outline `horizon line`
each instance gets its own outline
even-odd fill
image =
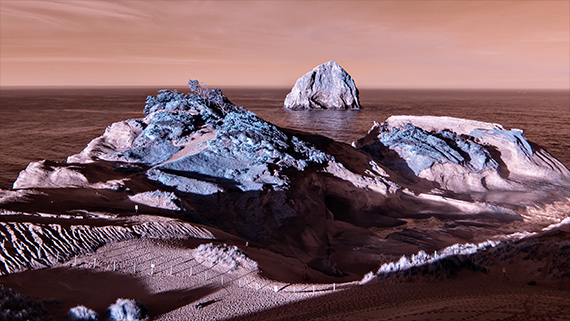
[[[121,89],[179,89],[184,87],[188,87],[188,85],[0,85],[0,90],[3,89],[114,89],[112,88]],[[488,90],[490,91],[495,90],[499,91],[504,90],[518,91],[537,90],[555,90],[557,91],[570,90],[570,87],[401,87],[397,86],[391,87],[375,87],[363,86],[358,88],[360,90]],[[206,84],[207,88],[212,89],[216,88],[221,89],[292,89],[292,86],[283,86],[251,85],[247,86],[239,85],[211,85]]]

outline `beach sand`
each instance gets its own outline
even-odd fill
[[[213,240],[169,238],[139,238],[106,244],[93,253],[83,254],[49,268],[39,269],[10,274],[0,278],[0,283],[22,294],[38,298],[56,320],[64,320],[66,311],[77,305],[85,305],[103,316],[106,308],[118,298],[133,298],[147,305],[153,320],[440,320],[570,320],[570,293],[563,279],[558,283],[527,285],[531,277],[525,272],[520,272],[516,267],[519,262],[510,262],[504,272],[500,266],[488,273],[461,271],[451,277],[433,277],[413,276],[382,279],[361,285],[357,282],[316,284],[278,282],[265,277],[264,269],[272,269],[271,274],[287,279],[288,264],[295,269],[295,262],[260,249],[239,245],[242,249],[258,261],[261,271],[246,265],[234,269],[223,262],[213,263],[197,255],[195,247]],[[281,260],[283,264],[280,270],[275,263]]]

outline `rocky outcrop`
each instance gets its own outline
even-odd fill
[[[433,183],[437,188],[455,193],[477,193],[486,199],[499,197],[497,192],[511,192],[528,193],[523,201],[510,193],[513,205],[535,202],[540,195],[536,190],[553,189],[557,186],[563,189],[570,185],[570,172],[565,166],[541,147],[526,140],[521,129],[507,130],[502,125],[449,117],[421,116],[392,116],[382,124],[376,123],[365,137],[353,143],[354,147],[376,156],[384,165],[409,177],[424,179]]]
[[[284,108],[291,109],[360,109],[359,94],[353,79],[340,65],[333,61],[329,61],[316,67],[312,70],[297,80],[290,93],[285,97]]]
[[[122,121],[109,126],[103,135],[93,140],[81,153],[69,157],[66,163],[35,162],[20,174],[13,188],[26,189],[24,193],[0,193],[0,203],[3,208],[20,212],[31,207],[38,212],[74,215],[88,211],[104,211],[119,214],[153,214],[169,216],[213,227],[278,253],[297,258],[319,273],[337,278],[358,279],[382,260],[389,260],[421,250],[436,250],[454,243],[480,241],[509,232],[508,224],[520,224],[524,216],[520,209],[555,195],[558,199],[568,196],[568,170],[551,156],[525,139],[519,130],[508,131],[498,125],[450,118],[400,116],[390,118],[383,124],[376,124],[367,136],[355,143],[355,147],[323,137],[280,128],[233,104],[217,89],[209,90],[196,81],[189,81],[190,93],[163,90],[155,97],[148,97],[143,118]],[[430,216],[446,222],[457,221],[461,223],[422,228]]]

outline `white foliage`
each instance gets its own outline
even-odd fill
[[[138,204],[142,204],[147,206],[156,208],[177,211],[179,211],[183,209],[178,205],[182,203],[179,198],[175,194],[171,192],[166,192],[158,190],[154,190],[136,194],[132,196],[128,196],[131,201]]]
[[[212,265],[220,265],[232,271],[241,268],[249,270],[253,270],[258,268],[257,262],[250,259],[247,254],[235,246],[230,246],[225,244],[217,245],[210,243],[206,244],[201,244],[196,250],[196,256],[204,261],[208,262]]]
[[[375,275],[373,272],[368,272],[368,273],[363,276],[363,277],[359,282],[360,285],[368,283],[374,279]]]
[[[84,306],[80,305],[70,309],[67,315],[68,320],[73,321],[97,321],[100,319],[99,318],[98,314],[94,311]]]
[[[144,321],[149,319],[146,306],[143,304],[132,299],[124,299],[120,298],[107,309],[108,319],[111,321]]]
[[[445,248],[439,252],[435,251],[433,254],[429,254],[424,251],[420,251],[416,254],[409,256],[403,256],[397,261],[383,264],[378,270],[376,274],[378,275],[391,273],[410,269],[417,266],[421,266],[433,263],[448,257],[457,256],[462,256],[474,254],[478,251],[490,247],[496,247],[501,242],[487,241],[482,243],[476,244],[469,243],[465,244],[455,244]]]

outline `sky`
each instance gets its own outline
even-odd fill
[[[188,79],[197,79],[209,85],[247,87],[291,87],[295,80],[321,63],[334,60],[347,70],[360,88],[570,88],[570,0],[471,1],[467,0],[423,1],[402,0],[398,1],[241,1],[127,0],[123,1],[81,0],[62,1],[0,0],[0,86],[184,86]]]

